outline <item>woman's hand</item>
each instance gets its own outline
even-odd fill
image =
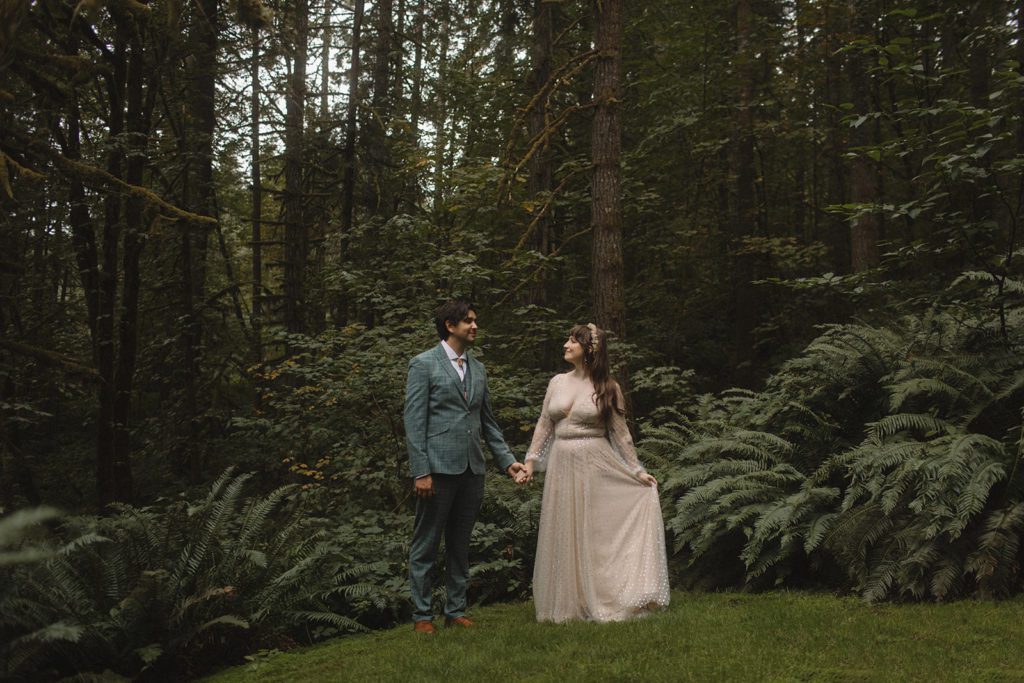
[[[515,480],[517,484],[524,484],[532,481],[534,470],[534,461],[528,460],[521,471],[517,473]]]
[[[650,486],[655,487],[657,486],[657,482],[656,478],[652,475],[646,472],[639,475],[640,481]]]

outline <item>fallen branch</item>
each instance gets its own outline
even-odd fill
[[[71,374],[93,382],[100,382],[101,378],[96,369],[83,365],[75,360],[61,354],[51,351],[34,347],[20,342],[0,339],[0,347],[18,355],[29,357],[50,366],[61,367]]]

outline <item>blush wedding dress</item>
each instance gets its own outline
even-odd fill
[[[669,604],[665,534],[657,488],[638,479],[645,471],[639,461],[625,420],[615,409],[607,426],[601,419],[590,380],[574,377],[571,372],[558,375],[551,379],[527,457],[538,471],[546,471],[533,582],[537,621],[621,621]]]

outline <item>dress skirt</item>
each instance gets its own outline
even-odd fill
[[[533,582],[537,621],[561,622],[573,620],[616,621],[632,618],[669,602],[665,534],[657,488],[639,481],[605,437],[556,437],[548,456]]]

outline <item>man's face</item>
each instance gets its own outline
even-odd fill
[[[446,322],[446,327],[452,337],[456,338],[464,345],[469,345],[474,343],[477,332],[477,319],[475,311],[470,310],[465,318],[456,324],[450,322]]]

